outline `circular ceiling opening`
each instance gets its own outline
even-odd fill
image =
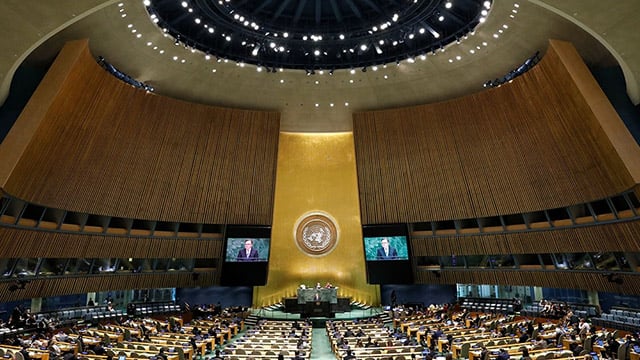
[[[150,19],[164,32],[175,39],[176,44],[198,50],[222,60],[226,59],[265,67],[270,72],[279,69],[303,69],[309,72],[321,69],[329,70],[371,66],[400,61],[433,52],[464,37],[485,20],[492,5],[491,1],[471,0],[226,0],[144,0]]]

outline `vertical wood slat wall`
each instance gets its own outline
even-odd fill
[[[163,258],[216,259],[223,257],[223,240],[222,236],[216,239],[187,239],[134,237],[113,235],[87,234],[79,234],[32,230],[0,227],[0,246],[3,258]]]
[[[75,277],[70,277],[51,279],[35,279],[26,284],[25,288],[14,292],[8,291],[6,286],[0,287],[0,302],[14,301],[20,299],[45,297],[63,294],[77,294],[103,291],[107,289],[114,290],[137,289],[148,289],[155,288],[211,286],[214,282],[216,273],[212,272],[206,272],[194,277],[192,273],[134,274]]]
[[[527,271],[523,270],[511,271],[507,270],[497,271],[484,271],[476,269],[466,269],[468,270],[442,271],[417,271],[415,279],[416,283],[429,284],[453,284],[457,283],[468,284],[487,284],[523,286],[539,286],[553,288],[569,288],[627,294],[640,294],[640,284],[637,280],[637,276],[632,274],[616,273],[616,278],[621,279],[619,283],[610,281],[604,273],[587,271],[575,272],[547,271]]]
[[[354,134],[362,218],[362,224],[418,222],[483,217],[550,209],[594,200],[622,192],[636,185],[632,177],[563,64],[551,48],[537,66],[510,84],[442,103],[354,114]]]
[[[609,252],[637,252],[640,247],[640,220],[618,223],[604,224],[574,228],[567,228],[530,232],[519,232],[499,234],[456,236],[420,237],[412,237],[410,241],[413,256],[449,256],[453,254],[462,255],[498,255],[521,254],[556,253]]]
[[[31,202],[78,212],[151,220],[219,224],[271,224],[279,126],[279,113],[204,106],[146,93],[122,82],[102,69],[92,57],[85,43],[71,73],[61,85],[57,95],[5,185],[5,192]],[[20,131],[20,118],[11,131]],[[29,103],[27,107],[40,105]]]

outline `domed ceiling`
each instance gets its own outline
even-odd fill
[[[502,77],[538,51],[544,56],[550,38],[571,41],[589,66],[594,68],[621,65],[626,77],[629,94],[635,103],[639,97],[638,82],[640,75],[640,32],[627,31],[635,26],[640,15],[640,1],[626,0],[611,4],[597,0],[492,0],[485,21],[480,22],[486,2],[477,0],[452,0],[449,9],[446,1],[426,0],[227,0],[185,0],[186,8],[181,0],[23,0],[0,3],[0,29],[11,36],[0,38],[0,102],[4,101],[15,71],[23,63],[28,66],[47,66],[68,40],[88,39],[92,55],[100,56],[129,76],[152,86],[157,94],[193,102],[220,106],[277,111],[281,113],[281,130],[295,132],[338,132],[351,130],[353,112],[439,102],[484,90],[485,81]],[[255,47],[244,48],[246,61],[218,57],[206,51],[226,51],[224,44],[242,49],[242,35],[261,36],[259,55],[272,45],[276,32],[279,46],[293,49],[297,44],[313,45],[333,56],[323,54],[318,61],[311,54],[303,57],[290,50],[286,59],[277,58],[277,72],[251,61]],[[344,50],[339,34],[369,40],[365,56],[351,55],[350,60],[328,62]],[[193,24],[193,29],[185,32],[194,42],[162,30],[160,14],[155,15],[153,7],[170,4],[174,12],[164,16],[177,24]],[[396,47],[385,42],[380,55],[372,44],[379,44],[380,35],[387,39],[401,29],[423,43],[417,57],[407,42]],[[213,25],[213,39],[224,39],[222,47],[196,48],[195,40],[211,38],[209,27]],[[437,12],[444,16],[443,23],[456,25],[448,31],[432,15]],[[205,22],[205,15],[192,15],[205,9],[215,21]],[[430,26],[441,35],[437,40],[426,25]],[[223,31],[217,21],[222,21],[231,30]],[[323,35],[322,40],[313,41],[310,35]],[[399,51],[401,59],[395,60],[394,51]],[[436,52],[424,51],[435,46]],[[255,21],[258,30],[250,26]]]
[[[400,61],[435,51],[468,35],[481,22],[485,22],[492,1],[484,0],[288,0],[281,1],[265,0],[250,1],[215,0],[150,0],[145,2],[152,20],[179,43],[217,57],[262,66],[271,71],[277,68],[304,69],[310,71],[370,66]]]

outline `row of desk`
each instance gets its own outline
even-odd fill
[[[229,346],[226,347],[224,351],[228,356],[232,356],[241,359],[276,359],[281,352],[287,358],[293,357],[297,351],[303,350],[305,359],[311,358],[311,345],[313,330],[311,326],[302,322],[298,322],[299,329],[295,330],[297,336],[301,335],[304,328],[307,335],[306,344],[301,350],[298,346],[298,341],[301,337],[289,337],[283,338],[283,332],[286,337],[290,330],[294,328],[294,321],[281,321],[267,320],[261,322],[254,328],[246,333],[242,338],[235,341]]]

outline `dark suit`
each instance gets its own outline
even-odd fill
[[[237,257],[237,261],[256,261],[259,259],[259,255],[257,250],[255,248],[251,248],[251,249],[248,256],[247,255],[246,249],[243,248],[239,250]]]
[[[30,360],[32,359],[29,353],[28,349],[24,348],[23,348],[18,352],[20,352],[25,360]]]
[[[383,247],[378,247],[376,256],[377,260],[386,260],[395,259],[398,257],[397,250],[389,245],[388,252],[388,256],[385,252]]]

